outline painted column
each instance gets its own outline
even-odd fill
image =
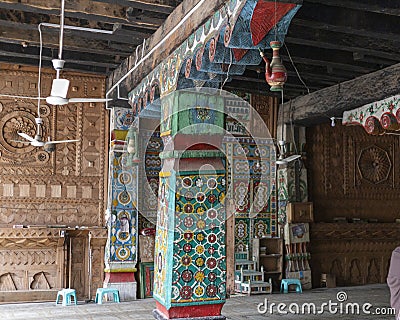
[[[161,133],[164,143],[164,150],[161,155],[163,166],[160,175],[158,214],[155,254],[154,292],[153,295],[156,301],[156,308],[153,313],[156,319],[226,319],[220,313],[226,297],[225,209],[224,205],[225,195],[225,171],[222,159],[224,155],[221,151],[224,119],[223,112],[223,97],[191,91],[174,93],[162,99],[162,115]]]
[[[112,112],[112,122],[111,145],[109,157],[109,190],[107,210],[107,219],[108,237],[105,252],[105,279],[103,285],[105,287],[111,287],[119,289],[120,297],[122,301],[136,300],[137,285],[134,274],[136,270],[137,258],[137,215],[137,194],[138,166],[136,162],[137,154],[137,139],[135,139],[135,132],[131,127],[133,118],[130,109],[114,108]]]

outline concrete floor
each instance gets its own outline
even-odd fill
[[[275,293],[271,295],[233,296],[226,302],[222,312],[229,320],[294,319],[298,320],[319,319],[375,319],[379,320],[394,319],[394,315],[388,315],[366,314],[362,312],[363,305],[372,313],[385,310],[376,308],[389,308],[389,291],[386,285],[367,285],[369,286],[326,289],[315,289],[298,294],[297,293],[281,294]],[[90,303],[79,302],[77,306],[70,306],[64,307],[53,302],[39,303],[0,304],[0,320],[10,319],[39,320],[48,319],[89,320],[93,319],[100,320],[120,319],[153,320],[152,311],[155,304],[154,299],[147,299],[130,302],[124,302],[120,303],[106,302],[102,305]],[[267,298],[269,303],[286,303],[284,311],[288,311],[290,306],[294,312],[297,306],[289,304],[297,303],[300,309],[306,307],[303,303],[314,303],[319,311],[322,303],[339,303],[337,298],[342,298],[343,294],[347,294],[347,299],[342,304],[343,308],[342,314],[339,307],[336,312],[329,313],[329,305],[324,309],[324,313],[319,315],[301,314],[279,314],[275,307],[271,316],[270,311],[263,314],[258,313],[258,305],[264,303]],[[360,314],[351,314],[351,308],[347,308],[349,312],[345,313],[346,307],[349,303],[358,303],[360,307]],[[331,305],[331,310],[335,311],[335,305]],[[371,303],[370,309],[365,303]],[[342,296],[337,296],[340,291]]]

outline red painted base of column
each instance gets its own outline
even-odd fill
[[[109,287],[113,288],[118,289],[121,301],[132,301],[137,299],[137,281],[136,283],[134,272],[105,272],[105,279],[103,283],[103,287]]]
[[[133,272],[120,272],[112,273],[106,272],[105,274],[105,278],[104,283],[116,283],[131,282],[135,282],[135,276]]]
[[[191,306],[172,307],[168,310],[161,304],[156,301],[156,307],[157,309],[153,311],[155,318],[159,320],[173,319],[180,320],[178,319],[209,320],[222,320],[226,318],[220,314],[224,303],[216,304],[195,305]]]

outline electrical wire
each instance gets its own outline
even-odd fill
[[[299,154],[298,151],[297,144],[295,140],[293,120],[292,104],[292,100],[290,100],[289,107],[290,123],[291,133],[293,144],[294,144],[295,154]]]
[[[275,37],[275,41],[277,41],[277,0],[275,0],[275,4],[274,2],[275,7],[274,10],[275,8],[274,17],[274,25]]]
[[[38,25],[39,37],[39,57],[38,76],[38,95],[37,99],[38,101],[38,105],[37,110],[38,118],[41,118],[40,111],[41,90],[41,76],[42,58],[43,42],[42,37],[41,24]]]
[[[230,49],[230,63],[229,63],[227,71],[225,80],[224,81],[221,86],[221,91],[228,80],[229,79],[229,75],[230,69],[233,63],[233,60],[232,49]]]
[[[309,88],[304,81],[300,75],[300,74],[296,66],[295,65],[288,48],[285,42],[284,41],[284,45],[288,54],[289,58],[294,69],[299,79],[307,90],[307,93],[310,94],[310,90]]]

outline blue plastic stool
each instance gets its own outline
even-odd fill
[[[282,279],[281,283],[281,287],[280,291],[284,293],[288,293],[288,289],[289,285],[296,285],[296,292],[298,293],[302,293],[302,287],[301,283],[299,279]]]
[[[105,294],[112,293],[113,295],[114,302],[120,303],[119,294],[119,293],[118,289],[110,288],[98,288],[96,292],[95,303],[100,304],[102,304],[103,297]]]
[[[62,305],[65,306],[72,304],[71,299],[72,296],[74,299],[74,304],[77,305],[77,302],[76,293],[75,289],[63,289],[59,291],[58,290],[56,301],[56,306],[59,302],[60,297],[62,297]]]

